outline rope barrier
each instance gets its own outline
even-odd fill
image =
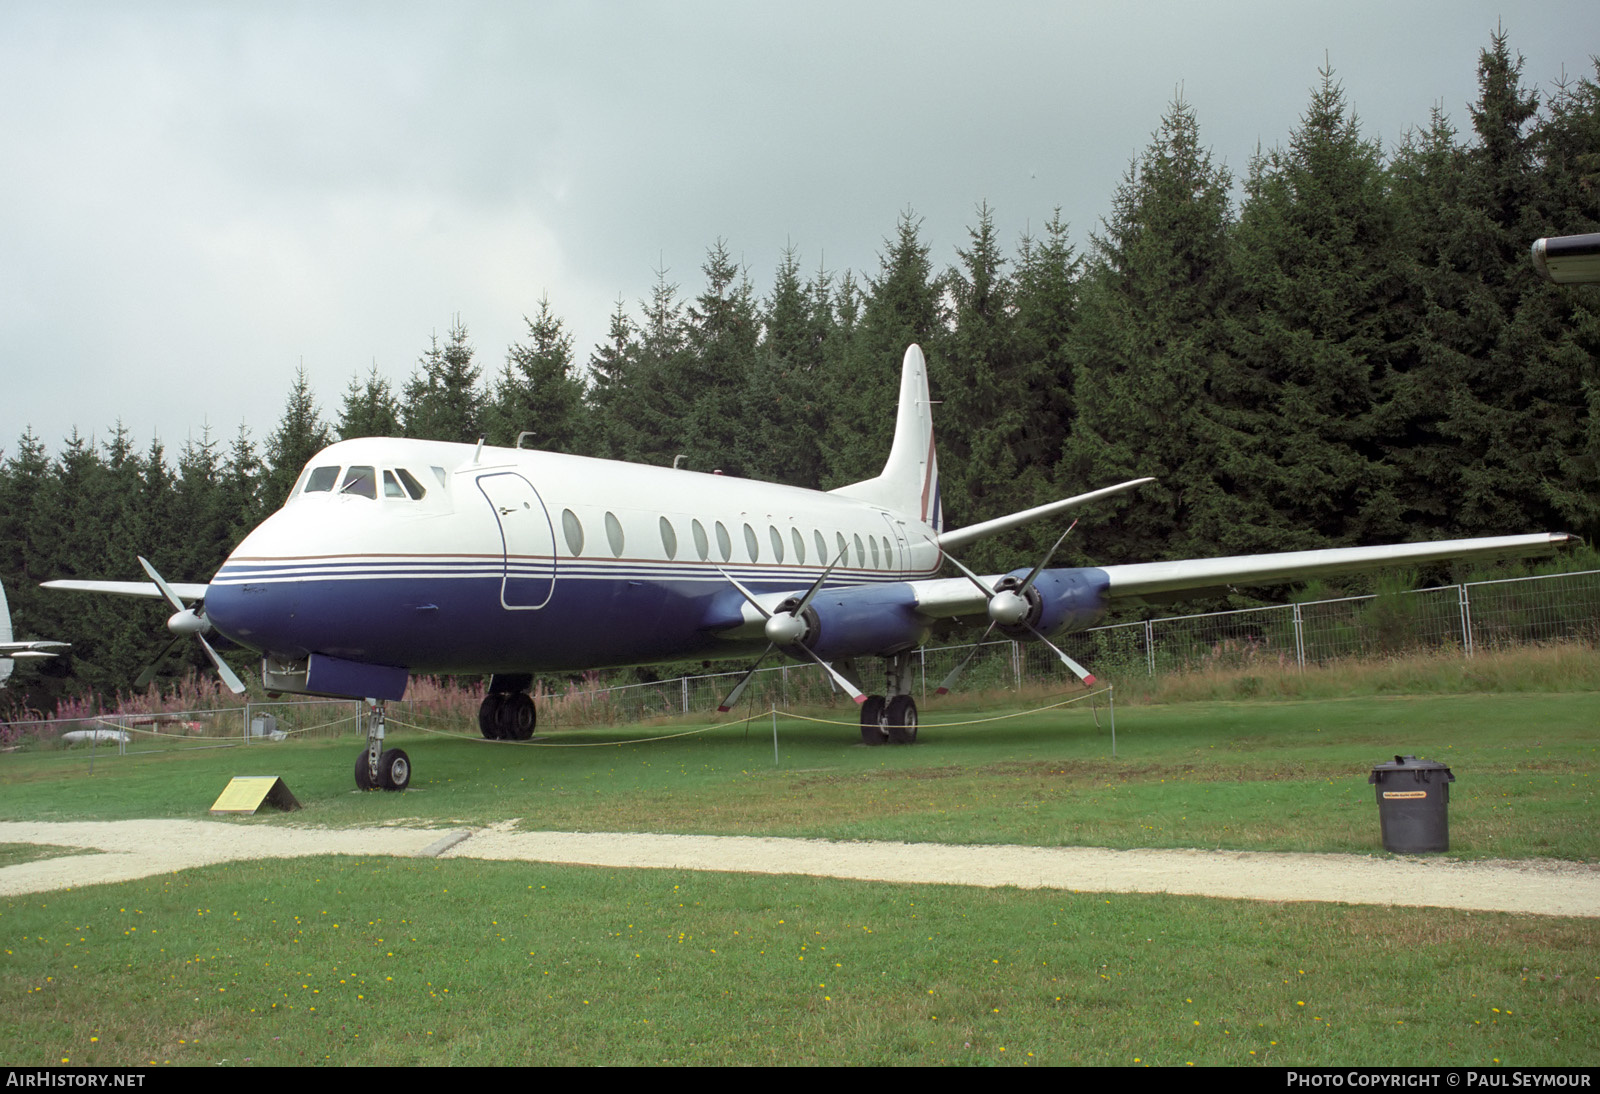
[[[814,717],[769,707],[765,710],[752,713],[744,717],[710,724],[679,732],[607,742],[557,742],[545,740],[522,742],[487,739],[470,734],[432,728],[393,717],[385,718],[388,723],[430,734],[493,745],[532,744],[548,748],[595,748],[650,743],[702,734],[717,729],[741,725],[773,716],[815,723],[854,728],[860,723]],[[1074,696],[1060,702],[1004,715],[959,721],[921,722],[921,728],[939,728],[975,725],[1007,720],[1069,706],[1111,692],[1112,688],[1107,687]],[[1094,720],[1099,727],[1097,708]]]

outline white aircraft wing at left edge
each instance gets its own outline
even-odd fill
[[[872,745],[915,741],[919,714],[912,694],[914,650],[937,629],[970,625],[1046,646],[1085,684],[1094,677],[1051,642],[1053,636],[1093,625],[1112,602],[1441,559],[1550,553],[1572,538],[1560,533],[1105,567],[1050,567],[1054,553],[1003,575],[977,575],[947,552],[1033,521],[1056,518],[1151,480],[1135,479],[953,531],[946,530],[924,355],[913,345],[904,356],[892,446],[881,475],[827,493],[692,471],[525,450],[407,439],[369,438],[338,442],[311,458],[283,507],[246,536],[207,584],[170,584],[141,558],[147,581],[55,581],[50,588],[161,597],[171,606],[172,643],[199,641],[230,688],[245,690],[215,647],[236,645],[259,653],[265,690],[367,699],[367,743],[355,765],[359,787],[404,790],[412,768],[403,750],[384,748],[383,702],[402,698],[411,673],[489,675],[478,727],[490,739],[527,740],[534,730],[533,674],[690,659],[752,656],[754,664],[723,701],[730,708],[762,661],[773,653],[820,666],[859,704],[862,741]],[[858,660],[881,659],[883,686],[868,685]],[[947,562],[960,576],[939,576]]]

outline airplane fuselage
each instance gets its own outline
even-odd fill
[[[246,537],[211,581],[205,610],[215,630],[235,642],[288,662],[312,653],[419,673],[564,671],[683,658],[740,656],[762,648],[766,639],[744,627],[743,599],[725,574],[759,594],[806,588],[843,552],[827,586],[892,585],[934,575],[940,565],[934,530],[918,519],[856,498],[718,475],[532,451],[415,440],[372,438],[338,442],[311,460],[285,506]]]

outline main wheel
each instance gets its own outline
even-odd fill
[[[409,759],[404,751],[399,749],[391,749],[383,752],[379,758],[378,769],[379,785],[382,789],[390,791],[403,791],[408,787],[411,775]]]
[[[537,720],[535,704],[531,696],[526,693],[519,692],[506,696],[498,711],[497,723],[501,739],[524,741],[531,739],[535,729]]]
[[[860,708],[861,739],[864,744],[874,746],[883,744],[887,738],[884,723],[885,700],[883,696],[868,696]]]
[[[916,704],[910,695],[898,695],[891,698],[888,702],[884,718],[888,737],[893,744],[910,744],[916,742],[918,729],[918,717]]]
[[[508,696],[503,693],[488,693],[483,700],[478,713],[480,732],[485,739],[494,740],[501,739],[500,712]]]
[[[354,774],[356,785],[361,791],[368,791],[376,788],[369,769],[367,748],[363,748],[359,754],[355,765]]]

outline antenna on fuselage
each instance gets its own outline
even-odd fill
[[[479,463],[482,449],[486,439],[486,435],[480,435],[472,462],[475,465]]]
[[[523,439],[533,437],[537,435],[535,431],[520,431],[517,437],[514,447],[518,449],[523,448]]]
[[[676,454],[672,464],[672,469],[676,470],[681,468],[680,467],[681,462],[687,459],[686,454]]]

